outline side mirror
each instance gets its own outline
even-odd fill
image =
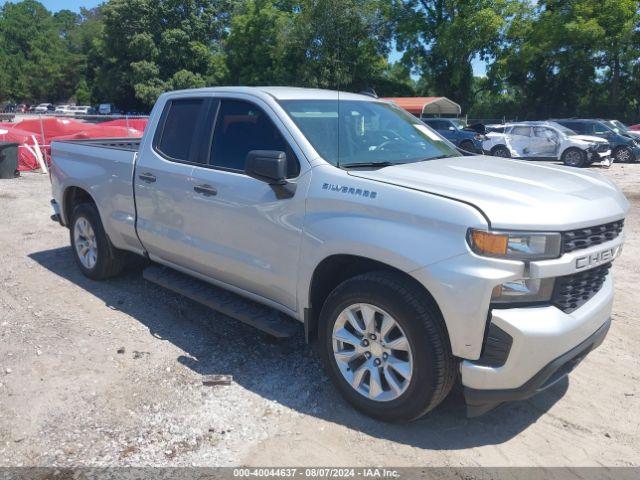
[[[259,180],[264,181],[272,185],[284,185],[288,182],[286,181],[287,167],[287,161],[285,152],[280,151],[262,150],[253,150],[248,152],[245,164],[245,173],[250,176]]]

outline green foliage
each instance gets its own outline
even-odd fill
[[[640,116],[640,5],[638,0],[109,0],[96,9],[81,9],[79,14],[66,10],[51,14],[37,0],[25,0],[0,6],[0,100],[35,102],[43,101],[112,102],[125,109],[148,110],[159,95],[166,90],[226,84],[243,85],[294,85],[358,91],[371,88],[383,96],[445,95],[459,102],[472,117],[544,118],[569,115],[604,116],[636,121]],[[479,60],[491,63],[486,77],[474,79],[472,63]],[[391,64],[387,59],[392,48],[402,52],[401,60]]]
[[[521,117],[542,118],[557,116],[601,116],[619,118],[638,117],[638,89],[634,86],[640,54],[637,32],[640,20],[637,0],[546,0],[519,10],[510,25],[503,43],[489,72],[494,92],[498,98],[505,94],[516,99],[514,107]]]
[[[475,57],[487,59],[495,52],[507,24],[506,20],[519,3],[514,0],[395,0],[394,5],[394,18],[396,26],[398,47],[405,51],[404,62],[414,65],[421,78],[418,87],[419,93],[446,96],[460,103],[465,110],[473,101],[471,97],[473,76],[472,61]]]
[[[56,98],[67,98],[72,94],[78,80],[76,74],[78,58],[74,55],[69,53],[63,35],[64,29],[69,28],[69,17],[65,15],[55,18],[39,3],[33,0],[26,0],[19,3],[5,3],[0,10],[0,36],[2,71],[0,97],[31,101],[50,100]]]
[[[89,105],[91,100],[91,96],[89,88],[86,81],[83,77],[78,84],[75,91],[74,98],[77,104],[82,105]]]
[[[228,19],[229,4],[224,1],[190,0],[111,0],[101,8],[104,19],[103,40],[100,45],[100,53],[104,60],[97,68],[107,81],[101,88],[103,95],[119,99],[121,103],[139,109],[149,108],[160,93],[169,88],[187,88],[219,83],[224,71],[215,57],[220,55],[220,42],[225,35]]]

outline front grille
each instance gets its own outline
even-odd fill
[[[552,304],[566,313],[572,312],[581,306],[593,297],[602,287],[612,263],[608,263],[585,271],[557,278],[555,283],[554,290],[552,297]]]
[[[615,239],[621,233],[624,223],[624,219],[619,221],[597,226],[564,232],[562,234],[563,253],[571,252],[576,250],[588,248]]]
[[[610,150],[610,146],[609,143],[601,143],[603,144],[599,144],[597,148],[597,152],[605,152]]]

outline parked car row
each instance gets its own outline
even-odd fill
[[[640,160],[640,132],[633,132],[620,122],[616,120],[586,119],[575,119],[558,119],[540,122],[518,122],[501,125],[488,125],[486,139],[483,143],[483,151],[495,156],[534,159],[538,158],[545,159],[554,158],[569,166],[581,167],[597,161],[634,162]]]
[[[77,105],[65,104],[55,105],[51,103],[44,102],[36,105],[19,104],[9,103],[3,104],[0,108],[0,112],[9,113],[26,113],[45,114],[68,115],[109,115],[122,114],[123,112],[119,110],[111,103],[104,103],[95,107],[84,105]]]

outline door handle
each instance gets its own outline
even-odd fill
[[[194,191],[205,196],[213,196],[217,195],[217,189],[208,184],[204,184],[202,185],[197,185],[193,187]]]
[[[156,176],[148,172],[139,175],[139,179],[143,180],[143,181],[148,183],[152,183],[156,182],[157,179]]]

